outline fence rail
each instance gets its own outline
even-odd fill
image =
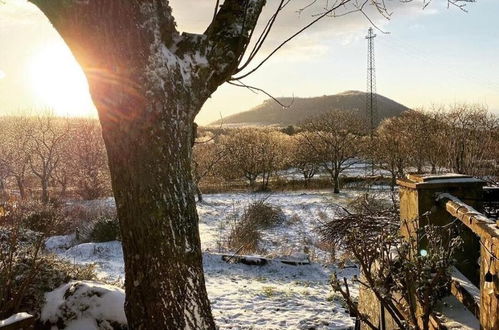
[[[451,215],[459,220],[475,234],[478,236],[481,247],[480,260],[480,284],[479,299],[476,299],[476,292],[473,288],[469,290],[458,282],[452,280],[451,289],[452,294],[480,320],[481,327],[488,329],[498,329],[499,325],[498,288],[499,288],[498,277],[499,264],[498,260],[499,252],[499,228],[496,221],[490,219],[486,216],[460,200],[459,198],[447,193],[438,195],[437,200],[440,204]],[[463,275],[462,281],[469,281]]]

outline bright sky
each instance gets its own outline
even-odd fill
[[[469,12],[465,13],[453,7],[447,9],[445,0],[435,0],[423,11],[422,0],[414,0],[410,5],[391,1],[392,19],[387,20],[373,13],[369,14],[377,25],[389,34],[377,33],[375,43],[378,92],[410,107],[415,107],[464,102],[484,104],[499,114],[499,19],[499,0],[479,0],[466,6]],[[60,115],[95,116],[96,112],[88,93],[88,86],[81,70],[60,38],[45,17],[33,6],[22,0],[0,0],[0,114],[51,109]],[[347,90],[366,90],[366,78],[367,46],[365,37],[369,23],[360,13],[337,18],[327,18],[278,53],[258,71],[243,82],[264,89],[275,96],[295,96],[304,97],[338,93]],[[262,102],[266,97],[241,88],[224,85],[207,102],[197,118],[198,123],[205,124],[234,113],[246,110]],[[215,0],[170,0],[181,31],[202,32],[210,21]],[[292,0],[292,4],[279,20],[266,48],[266,52],[309,21],[320,9],[320,4],[299,15],[295,11],[312,0]],[[271,7],[277,1],[268,1]],[[270,9],[263,16],[270,15]]]

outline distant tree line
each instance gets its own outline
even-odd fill
[[[390,172],[393,182],[397,177],[401,177],[407,172],[428,172],[433,174],[445,172],[451,172],[470,175],[497,182],[499,175],[499,122],[498,117],[488,112],[486,108],[476,105],[459,105],[449,108],[435,108],[430,111],[406,111],[401,116],[391,118],[383,121],[377,130],[372,146],[368,148],[367,157],[375,160],[378,166]]]
[[[192,174],[199,201],[203,199],[200,187],[207,183],[229,183],[245,181],[251,190],[268,190],[273,180],[281,178],[286,174],[294,174],[295,178],[301,177],[305,189],[318,173],[327,174],[334,192],[340,192],[340,180],[345,171],[360,162],[373,163],[375,168],[389,175],[393,187],[397,179],[410,172],[426,172],[433,173],[454,172],[472,175],[496,182],[499,175],[499,119],[481,106],[471,105],[459,105],[448,108],[439,108],[428,111],[407,111],[399,116],[385,119],[372,134],[361,114],[352,111],[334,110],[296,126],[282,128],[199,128],[193,152]],[[112,195],[105,148],[98,121],[91,119],[66,119],[44,115],[33,117],[0,117],[0,194],[18,195],[20,199],[37,198],[47,203],[50,199],[69,198],[93,199]]]
[[[450,107],[435,108],[428,111],[405,111],[402,115],[385,119],[372,134],[360,113],[348,111],[335,110],[307,121],[297,127],[291,126],[283,129],[269,128],[208,129],[199,132],[198,142],[194,148],[194,176],[197,184],[207,181],[246,179],[249,186],[255,189],[265,190],[269,188],[270,179],[291,169],[302,174],[305,186],[321,171],[329,175],[334,192],[339,192],[341,174],[359,162],[373,163],[375,168],[389,173],[392,188],[397,178],[401,178],[410,172],[446,173],[451,172],[472,175],[496,182],[499,175],[499,120],[482,106],[465,104]]]

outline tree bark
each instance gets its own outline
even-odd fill
[[[336,174],[336,172],[333,176],[333,193],[337,194],[341,192],[340,191],[339,186],[340,186],[339,181],[339,174]]]
[[[19,191],[21,199],[24,200],[26,197],[24,182],[25,181],[21,178],[17,176],[16,177],[16,181]]]
[[[215,329],[205,286],[197,215],[191,173],[191,161],[194,118],[208,97],[236,71],[265,2],[264,0],[226,0],[220,8],[215,18],[203,35],[179,34],[167,0],[87,1],[65,0],[30,0],[42,10],[67,43],[86,74],[93,100],[98,110],[107,151],[113,188],[121,230],[125,265],[126,313],[130,329]]]
[[[390,186],[392,193],[395,189],[397,176],[396,178],[396,176],[395,171],[392,171],[391,174],[391,181]]]
[[[49,202],[48,181],[47,183],[47,180],[49,179],[45,179],[41,178],[40,180],[41,182],[42,194],[41,198],[43,203],[46,204]]]
[[[183,125],[178,125],[171,119],[163,118],[165,124],[169,127],[168,132],[155,128],[156,116],[152,116],[147,120],[141,121],[138,126],[136,120],[134,129],[114,130],[105,134],[106,141],[114,141],[107,146],[109,155],[113,186],[122,232],[125,262],[126,309],[131,329],[155,329],[162,324],[162,328],[175,329],[189,328],[198,329],[210,329],[214,327],[204,281],[198,223],[193,189],[191,183],[191,171],[190,164],[191,150],[190,143],[179,143],[179,141],[189,141],[192,122],[185,121]]]
[[[199,187],[199,183],[197,183],[195,184],[196,194],[198,198],[198,202],[201,203],[203,202],[203,195],[201,189]]]

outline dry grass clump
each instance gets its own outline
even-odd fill
[[[283,222],[285,218],[284,214],[281,208],[278,207],[265,202],[264,200],[260,200],[250,204],[245,210],[241,219],[241,221],[251,223],[258,227],[260,229],[266,229],[271,228]]]
[[[285,218],[283,211],[279,207],[266,203],[263,199],[252,203],[247,206],[239,219],[234,219],[233,224],[230,229],[228,237],[228,248],[236,253],[240,253],[244,254],[261,252],[259,245],[261,238],[261,231],[267,229],[274,227],[283,222]]]

